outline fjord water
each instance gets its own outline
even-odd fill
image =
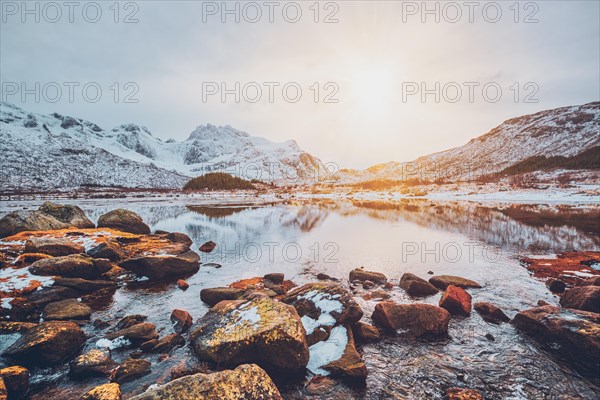
[[[209,309],[199,299],[201,288],[223,286],[237,280],[279,271],[298,284],[316,280],[316,274],[322,272],[339,279],[346,285],[349,271],[360,266],[383,273],[395,284],[391,300],[404,303],[415,302],[396,285],[403,272],[411,272],[427,280],[432,273],[457,275],[478,281],[484,288],[470,291],[474,301],[489,301],[499,306],[512,318],[518,311],[535,306],[539,299],[557,305],[558,299],[549,292],[543,283],[531,277],[519,261],[520,256],[538,255],[551,257],[558,252],[573,250],[600,251],[600,209],[597,205],[573,206],[458,203],[454,202],[434,203],[427,200],[394,202],[325,200],[289,203],[217,205],[184,200],[71,200],[82,208],[94,222],[104,212],[118,208],[128,208],[138,213],[154,229],[184,232],[194,240],[194,250],[209,239],[217,243],[217,250],[210,254],[202,254],[203,264],[199,272],[187,280],[191,287],[183,292],[173,283],[154,284],[143,280],[120,287],[110,302],[91,317],[109,323],[109,327],[89,324],[84,328],[90,337],[84,350],[90,350],[123,315],[146,314],[162,336],[172,332],[169,316],[174,308],[186,309],[197,320]],[[452,318],[449,329],[449,339],[433,342],[388,338],[379,343],[363,346],[361,350],[369,372],[365,387],[340,385],[329,398],[383,398],[441,399],[445,388],[455,386],[478,388],[491,399],[542,399],[595,398],[599,383],[579,375],[555,357],[538,348],[531,339],[520,335],[510,324],[492,325],[485,322],[474,311],[469,319]],[[82,393],[103,380],[75,382],[66,378],[66,367],[34,373],[32,383],[38,392],[33,398],[40,399]],[[168,380],[170,368],[187,363],[193,366],[195,358],[188,346],[171,351],[170,359],[159,362],[158,355],[151,355],[152,374],[121,386],[125,394],[138,393],[151,384]],[[302,383],[292,383],[277,379],[286,398],[306,398]],[[356,297],[368,318],[377,302],[360,297],[367,292],[356,286]],[[118,361],[124,360],[130,351],[115,348],[111,355]],[[35,207],[39,202],[17,202],[12,205]],[[440,297],[436,295],[421,301],[436,304]],[[16,209],[3,203],[0,214]],[[493,342],[484,336],[489,333],[494,336]]]

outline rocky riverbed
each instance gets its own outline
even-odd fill
[[[0,283],[1,287],[0,346],[4,368],[0,370],[0,398],[159,399],[167,398],[194,399],[362,398],[372,376],[384,373],[381,362],[395,360],[405,366],[406,376],[391,383],[395,368],[389,368],[388,385],[374,398],[413,398],[404,387],[426,385],[422,379],[437,379],[426,372],[428,361],[441,350],[440,363],[466,340],[453,334],[453,326],[481,318],[489,329],[474,334],[491,348],[503,345],[503,332],[509,330],[529,345],[539,347],[550,363],[558,362],[573,374],[597,383],[600,364],[600,287],[599,254],[595,252],[564,253],[553,259],[525,258],[521,261],[535,278],[545,282],[549,292],[560,296],[559,304],[546,303],[511,314],[494,303],[490,284],[450,274],[402,274],[397,281],[372,268],[353,268],[346,277],[333,277],[321,272],[300,280],[276,272],[228,282],[222,286],[201,288],[188,284],[202,267],[219,271],[219,265],[202,265],[201,258],[208,257],[218,244],[209,241],[193,249],[193,240],[185,233],[153,230],[133,211],[118,209],[102,214],[94,224],[79,207],[46,203],[37,210],[11,213],[0,219]],[[168,290],[169,296],[185,295],[205,304],[207,311],[196,315],[196,308],[159,309],[160,315],[129,313],[122,291],[139,292],[140,296],[159,297]],[[467,399],[504,398],[464,374],[451,385],[430,384],[429,398]],[[579,392],[593,397],[594,384]],[[114,305],[120,303],[121,315],[113,314]],[[551,392],[541,384],[538,393]],[[378,384],[386,383],[386,377],[378,376]],[[521,398],[535,398],[524,391]],[[403,354],[393,355],[400,348],[406,349]]]

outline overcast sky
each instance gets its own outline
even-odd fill
[[[465,3],[429,2],[427,7],[440,12],[425,15],[421,2],[338,1],[334,2],[276,2],[271,6],[259,1],[251,6],[229,1],[228,8],[239,7],[239,23],[233,14],[222,15],[222,2],[178,1],[151,1],[123,2],[115,9],[113,2],[78,2],[71,10],[59,0],[59,9],[41,2],[26,3],[32,14],[24,13],[22,2],[2,1],[0,64],[2,99],[28,110],[43,113],[57,112],[90,120],[107,129],[128,121],[147,126],[156,137],[184,140],[197,125],[208,123],[231,126],[274,141],[296,140],[301,147],[325,161],[337,162],[343,167],[364,168],[383,161],[410,161],[419,156],[464,144],[512,117],[551,108],[600,100],[600,10],[598,1],[563,1],[515,2],[479,3],[470,9]],[[240,83],[239,104],[230,92],[223,101],[210,81],[235,91],[235,82]],[[22,100],[22,84],[31,89],[40,82],[40,102],[30,93]],[[77,82],[70,103],[68,82]],[[95,103],[95,87],[100,87],[103,93]],[[54,91],[56,85],[64,87],[59,98]],[[424,99],[420,96],[423,88],[431,91]],[[86,83],[88,102],[81,90]],[[258,102],[256,87],[263,91]],[[274,101],[268,101],[271,86]]]

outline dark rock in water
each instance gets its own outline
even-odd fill
[[[458,388],[450,388],[446,390],[446,395],[445,400],[484,400],[483,395],[478,391],[474,389]]]
[[[53,286],[61,286],[73,288],[81,293],[88,293],[105,288],[110,287],[116,286],[116,283],[112,281],[102,280],[88,280],[80,278],[66,278],[60,277],[55,279]]]
[[[573,310],[561,310],[557,307],[551,306],[542,306],[519,312],[511,322],[521,331],[530,336],[551,351],[555,351],[561,358],[565,358],[574,364],[577,369],[586,374],[597,376],[597,372],[600,367],[600,315],[592,312]]]
[[[320,273],[316,276],[318,280],[326,280],[339,281],[338,279],[330,276],[324,273]]]
[[[474,304],[474,308],[482,317],[485,321],[493,323],[498,324],[502,322],[509,322],[510,318],[499,308],[491,303],[485,302],[478,302]]]
[[[160,339],[157,343],[151,350],[152,352],[157,353],[167,353],[174,348],[182,346],[186,343],[185,342],[184,338],[180,335],[176,333],[167,335]]]
[[[341,357],[337,360],[333,361],[322,367],[325,370],[330,372],[335,377],[351,378],[355,380],[362,380],[366,379],[367,373],[366,365],[357,351],[355,347],[352,331],[345,327],[341,326],[333,329],[339,329],[341,334],[347,335],[347,344]],[[331,332],[333,336],[335,333]]]
[[[451,315],[465,316],[469,316],[471,311],[471,295],[469,294],[463,289],[456,286],[449,285],[444,292],[439,302],[439,306],[449,311]]]
[[[404,273],[400,280],[399,286],[407,292],[410,296],[415,297],[425,297],[436,294],[438,293],[438,289],[434,286],[425,280],[411,273]]]
[[[236,400],[279,400],[283,399],[274,383],[264,370],[254,364],[243,364],[232,370],[226,370],[209,374],[200,373],[179,378],[158,387],[149,389],[140,395],[130,398],[130,400],[164,400],[168,399],[187,400],[215,400],[219,399]]]
[[[227,364],[238,364],[248,362],[252,362],[269,367],[295,371],[304,369],[308,362],[309,354],[306,339],[306,334],[299,316],[293,307],[267,298],[260,298],[250,301],[224,301],[211,308],[208,313],[195,323],[190,335],[193,348],[200,359]]]
[[[204,267],[217,268],[221,268],[222,266],[221,264],[215,263],[207,263],[203,264]]]
[[[546,281],[546,285],[551,292],[556,293],[560,293],[564,292],[566,288],[566,283],[558,279],[550,278]]]
[[[166,235],[166,238],[171,241],[177,243],[182,243],[190,247],[193,243],[192,239],[186,234],[184,233],[177,232],[173,232]]]
[[[280,284],[283,283],[284,279],[284,274],[280,273],[271,273],[264,275],[264,279],[274,283],[276,284]]]
[[[219,287],[215,288],[205,288],[200,291],[200,296],[201,300],[211,306],[215,305],[221,301],[226,300],[238,300],[242,299],[244,294],[244,290],[227,287]]]
[[[369,280],[367,280],[363,282],[363,289],[368,290],[369,290],[375,287],[376,285],[375,283]]]
[[[139,347],[142,352],[149,352],[159,343],[158,339],[153,339],[142,343]],[[140,358],[141,355],[133,355],[130,357],[135,358]]]
[[[562,307],[575,309],[597,313],[600,313],[600,286],[578,286],[565,291],[560,300],[560,304]]]
[[[60,221],[77,228],[83,229],[95,227],[94,223],[88,218],[80,207],[73,205],[61,205],[46,201],[43,205],[39,207],[38,211],[54,217]]]
[[[434,286],[441,290],[444,290],[450,285],[456,286],[463,289],[472,288],[481,288],[481,285],[474,281],[464,278],[456,276],[446,275],[438,275],[440,276],[435,276],[429,279],[429,282]]]
[[[75,299],[68,299],[48,304],[44,307],[43,313],[43,317],[45,321],[54,320],[70,320],[89,319],[92,312],[91,308]]]
[[[24,397],[29,388],[29,372],[26,368],[19,366],[13,366],[1,369],[0,370],[0,380],[3,380],[6,387],[8,398],[13,399],[18,399]]]
[[[113,262],[118,262],[127,257],[120,243],[115,240],[110,240],[100,244],[87,252],[88,255],[94,258],[100,258],[107,259]]]
[[[147,322],[143,322],[117,331],[108,335],[107,337],[112,340],[119,337],[123,337],[129,340],[134,344],[140,344],[149,340],[156,339],[158,338],[158,334],[156,332],[154,324]]]
[[[69,373],[71,377],[79,378],[83,378],[91,376],[108,376],[112,370],[116,368],[118,364],[111,359],[109,352],[96,349],[94,349],[77,357],[70,362],[70,369]]]
[[[375,323],[386,329],[399,331],[400,336],[416,337],[439,336],[446,336],[450,318],[450,314],[443,308],[428,304],[399,304],[390,301],[378,303],[375,307],[372,318]]]
[[[71,241],[70,239],[62,238],[32,237],[26,241],[25,248],[25,252],[30,253],[38,253],[47,254],[55,257],[84,253],[85,249],[84,247]]]
[[[149,361],[141,359],[134,359],[130,358],[126,360],[115,370],[114,375],[112,380],[120,384],[138,379],[139,378],[150,373],[151,371],[151,364]]]
[[[142,218],[137,214],[129,210],[121,209],[116,209],[100,216],[98,220],[98,228],[105,227],[119,230],[136,234],[150,234],[150,228],[144,223]]]
[[[352,331],[357,342],[364,343],[376,342],[380,340],[381,336],[380,332],[378,328],[370,324],[360,321],[352,326]]]
[[[543,300],[538,300],[537,305],[540,306],[550,306],[551,304]]]
[[[368,280],[378,284],[384,284],[388,281],[385,275],[381,273],[369,271],[362,269],[358,268],[351,271],[349,275],[349,279],[351,282],[355,281],[359,281],[363,282]]]
[[[88,392],[83,396],[82,400],[121,400],[122,393],[121,395],[120,385],[116,383],[109,383],[98,386],[94,388]]]
[[[120,320],[119,321],[116,326],[118,330],[128,328],[132,326],[146,321],[148,317],[145,315],[137,314],[133,314],[135,315],[130,315],[125,317]]]
[[[33,274],[37,275],[54,276],[70,277],[88,279],[93,279],[110,270],[110,266],[105,263],[100,259],[95,259],[83,254],[71,255],[40,260],[35,262],[29,267],[29,271]]]
[[[201,252],[208,253],[212,252],[217,246],[217,244],[216,243],[212,241],[209,241],[201,245],[199,249]]]
[[[20,338],[5,351],[5,355],[25,365],[32,365],[41,366],[56,365],[72,355],[83,345],[86,339],[86,335],[77,324],[71,322],[61,321],[45,322],[24,332]]]
[[[170,319],[173,325],[175,332],[180,334],[185,332],[192,326],[193,320],[192,316],[186,311],[178,309],[173,309]]]
[[[186,290],[189,288],[189,284],[184,280],[182,279],[178,279],[176,283],[177,285],[180,289],[185,291]]]
[[[171,277],[176,278],[188,276],[197,272],[200,267],[200,257],[194,251],[190,251],[177,255],[164,255],[144,256],[136,258],[132,258],[119,263],[120,267],[154,280],[158,280]]]
[[[495,337],[491,334],[490,333],[486,333],[485,336],[485,338],[491,341],[495,341]]]

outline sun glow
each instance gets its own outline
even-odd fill
[[[374,120],[387,119],[392,118],[393,114],[394,93],[395,95],[394,84],[395,80],[393,71],[389,68],[378,66],[364,66],[356,69],[351,76],[350,86],[352,99],[355,106],[355,111],[361,119]]]

